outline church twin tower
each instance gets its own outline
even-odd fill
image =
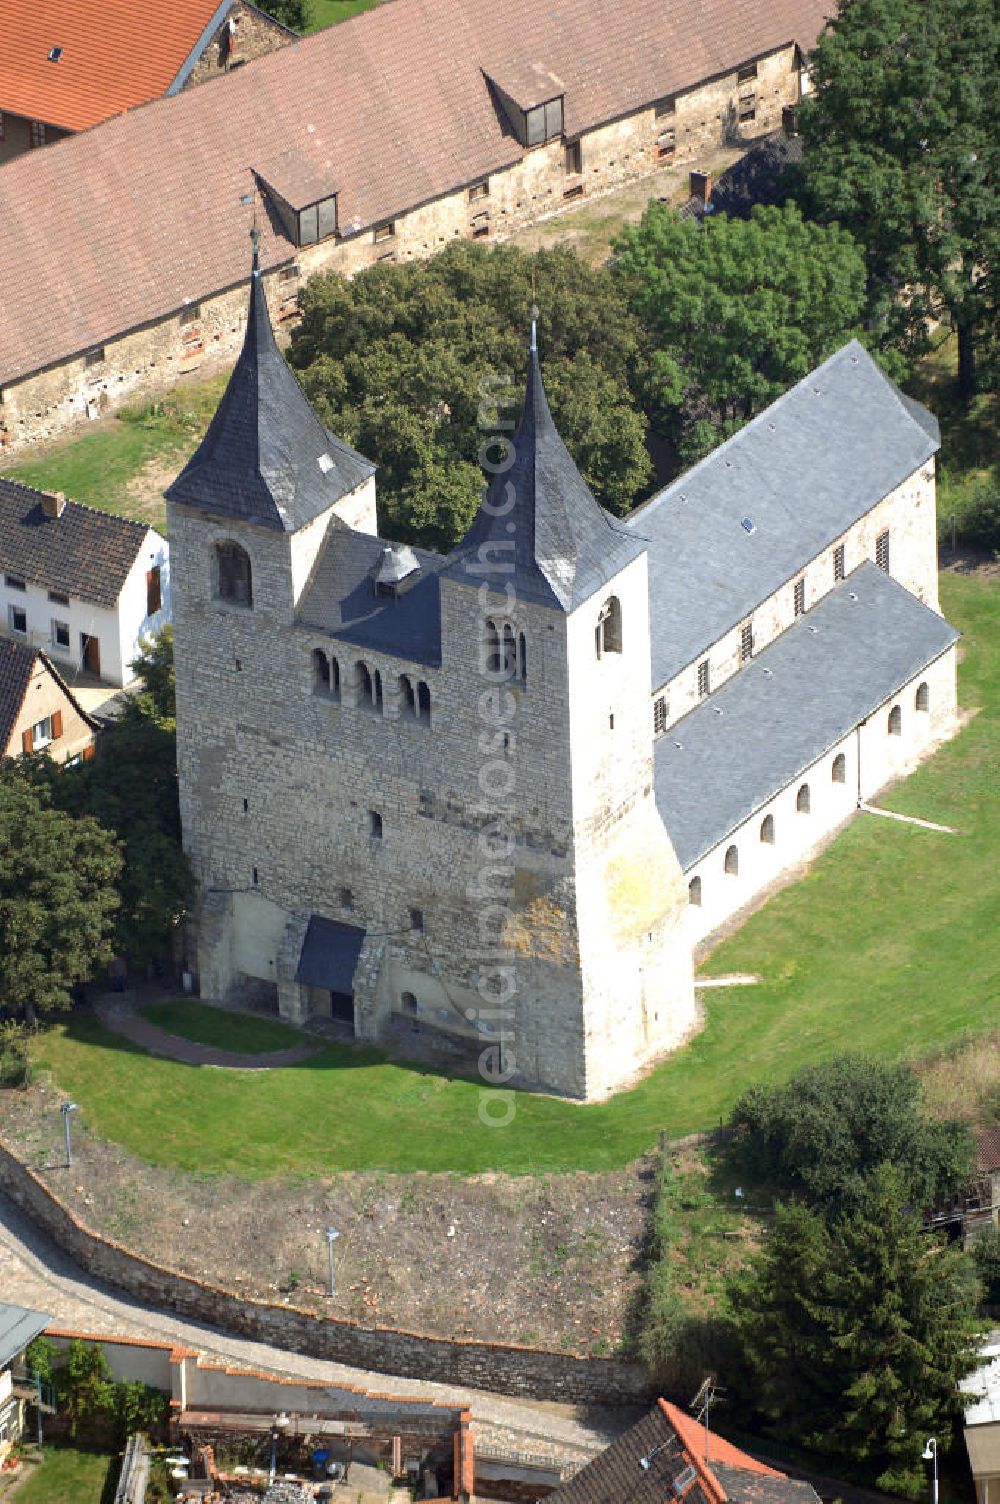
[[[180,792],[185,847],[201,889],[191,960],[205,998],[274,1001],[283,1016],[338,1018],[344,1031],[479,1070],[486,1080],[592,1098],[611,1092],[693,1026],[691,946],[685,932],[686,887],[654,800],[646,544],[596,503],[553,426],[534,348],[517,430],[490,449],[498,468],[466,538],[446,557],[378,539],[373,465],[332,435],[316,417],[274,342],[259,270],[254,270],[245,346],[203,443],[166,494],[172,557]]]

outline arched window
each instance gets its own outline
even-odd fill
[[[527,673],[526,637],[524,632],[518,633],[518,676],[522,684],[526,684]]]
[[[689,881],[689,904],[692,906],[701,906],[702,900],[702,881],[700,877],[696,876]]]
[[[810,789],[808,783],[803,783],[798,790],[796,800],[796,811],[801,814],[806,814],[810,813],[811,803]]]
[[[331,682],[331,672],[330,663],[326,655],[322,650],[314,649],[311,654],[311,658],[313,677],[313,694],[329,698]]]
[[[429,724],[430,720],[431,706],[430,690],[426,682],[420,681],[417,686],[416,714],[419,721]]]
[[[382,682],[380,672],[376,669],[371,671],[365,662],[359,660],[355,667],[355,679],[358,706],[381,713],[383,706]]]
[[[893,735],[901,735],[902,729],[902,720],[901,707],[897,705],[890,710],[887,725],[888,734]]]
[[[773,815],[769,814],[763,819],[760,828],[760,842],[767,844],[774,844],[775,838],[775,828]]]
[[[220,600],[246,607],[252,607],[252,570],[249,555],[239,544],[231,541],[217,543],[215,551],[216,565],[216,594]]]
[[[415,718],[417,713],[416,698],[413,683],[409,676],[404,674],[399,677],[398,684],[400,696],[400,713],[402,718]]]
[[[416,997],[412,992],[406,991],[401,994],[401,1004],[403,1012],[414,1017],[418,1012],[418,1002]]]
[[[502,666],[504,677],[511,679],[517,675],[517,660],[516,643],[514,629],[510,623],[504,623],[502,630]]]
[[[920,712],[929,712],[929,687],[926,681],[918,686],[915,697],[915,709]]]
[[[846,757],[844,753],[839,753],[834,759],[831,768],[831,778],[834,783],[844,784],[846,781]]]
[[[739,867],[738,849],[736,845],[732,843],[726,850],[724,861],[724,870],[726,874],[734,876],[738,875]]]
[[[331,656],[329,661],[330,665],[330,692],[331,698],[337,701],[341,700],[341,680],[339,660],[335,657]]]
[[[381,714],[383,707],[383,691],[381,675],[379,670],[375,669],[373,675],[374,709]]]
[[[599,659],[606,653],[622,651],[622,630],[620,601],[613,595],[601,607],[598,617],[595,635],[596,654]]]
[[[486,619],[484,626],[484,655],[485,673],[490,674],[499,674],[501,666],[500,638],[496,623],[490,619]]]

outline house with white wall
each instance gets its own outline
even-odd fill
[[[49,494],[0,476],[0,632],[31,648],[42,649],[64,675],[82,672],[111,685],[124,686],[134,677],[131,667],[143,638],[163,628],[170,620],[169,581],[169,544],[156,530],[143,523],[111,515],[66,499],[61,493]]]
[[[24,1354],[28,1346],[45,1328],[51,1319],[49,1315],[0,1301],[0,1464],[5,1459],[12,1445],[21,1436],[25,1396],[23,1384],[19,1384],[15,1376],[23,1367]]]

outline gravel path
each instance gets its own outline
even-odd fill
[[[520,1401],[492,1393],[385,1375],[313,1358],[233,1336],[135,1300],[87,1274],[32,1223],[0,1193],[0,1289],[5,1300],[50,1314],[54,1324],[107,1336],[125,1336],[175,1342],[195,1349],[210,1359],[266,1370],[279,1375],[364,1386],[377,1392],[468,1403],[481,1432],[487,1430],[497,1442],[513,1441],[533,1450],[546,1443],[564,1453],[590,1455],[604,1447],[630,1423],[633,1417],[624,1411]]]
[[[244,1054],[210,1046],[169,1034],[138,1013],[129,1002],[103,999],[96,1006],[95,1011],[99,1020],[104,1027],[136,1044],[153,1054],[176,1060],[184,1064],[246,1070],[259,1070],[294,1065],[315,1055],[321,1046],[317,1044],[306,1044],[268,1053]]]

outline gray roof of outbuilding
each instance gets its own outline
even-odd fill
[[[201,443],[165,496],[209,513],[277,530],[296,531],[369,478],[377,468],[329,431],[318,418],[276,344],[258,269],[252,274],[246,331],[243,347],[224,394]]]
[[[657,688],[691,663],[833,542],[935,453],[941,441],[934,416],[898,390],[857,341],[852,340],[739,432],[630,517],[627,525],[648,541],[653,689]],[[744,517],[753,523],[752,533],[742,527]]]
[[[513,441],[514,460],[510,467],[496,474],[466,535],[450,557],[447,576],[477,586],[484,583],[501,592],[512,586],[519,599],[565,611],[573,610],[645,549],[645,542],[606,512],[593,497],[556,429],[545,394],[536,351],[531,350],[525,400]]]
[[[868,560],[760,654],[658,740],[655,749],[655,794],[658,808],[683,870],[694,864],[952,645],[959,635],[953,627]]]
[[[0,1369],[9,1365],[52,1320],[51,1316],[31,1309],[0,1302]]]
[[[441,645],[439,574],[447,561],[429,550],[413,549],[420,569],[398,582],[396,596],[376,595],[375,584],[387,544],[377,537],[344,528],[330,529],[319,560],[297,608],[299,622],[325,632],[337,640],[429,666],[441,665]]]

